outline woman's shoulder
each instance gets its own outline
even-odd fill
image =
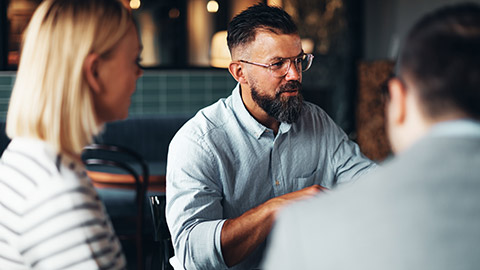
[[[0,180],[9,187],[9,190],[15,193],[27,195],[32,193],[43,192],[50,189],[54,189],[53,186],[61,189],[75,186],[84,185],[80,182],[88,180],[83,165],[76,162],[64,155],[58,153],[49,145],[45,142],[39,140],[27,138],[14,138],[3,153],[0,164]]]
[[[56,174],[56,165],[57,153],[47,143],[40,140],[28,138],[14,138],[7,147],[2,156],[1,161],[2,168],[13,171],[15,171],[22,177],[30,178],[51,177]]]

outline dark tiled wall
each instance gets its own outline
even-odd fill
[[[145,71],[144,75],[137,81],[137,90],[132,97],[132,102],[129,113],[131,116],[152,115],[192,115],[201,108],[211,104],[223,97],[227,97],[235,86],[236,82],[226,70],[181,70],[177,71]],[[5,120],[10,94],[15,78],[15,72],[0,72],[0,120]]]
[[[14,73],[8,72],[4,72],[6,73],[0,73],[0,120],[5,120],[8,107],[8,103],[11,92],[11,90],[13,86],[14,77]]]

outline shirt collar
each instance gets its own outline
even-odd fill
[[[290,129],[292,125],[293,124],[289,124],[285,122],[281,122],[279,127],[279,131],[278,134],[287,133]],[[297,120],[297,121],[301,121],[299,120],[301,119]]]
[[[246,128],[249,133],[253,136],[258,139],[259,139],[264,132],[273,131],[260,123],[249,113],[244,104],[241,95],[241,87],[239,82],[232,92],[232,97],[233,109],[235,113],[240,121]],[[286,133],[290,130],[292,125],[284,122],[280,122],[279,129],[278,134]]]
[[[438,123],[434,125],[428,135],[435,137],[457,136],[480,137],[480,122],[472,119],[459,119],[457,120],[447,121]]]
[[[248,111],[243,102],[242,97],[240,94],[240,86],[239,82],[235,88],[232,92],[232,98],[233,110],[242,124],[251,135],[258,139],[262,136],[263,133],[267,132],[272,130],[259,123]],[[287,133],[290,129],[292,125],[287,123],[281,122],[278,130],[278,134]]]
[[[257,121],[248,111],[245,106],[242,99],[240,91],[241,91],[239,82],[232,92],[232,103],[234,112],[238,119],[241,123],[251,135],[258,139],[259,139],[264,132],[268,129]]]

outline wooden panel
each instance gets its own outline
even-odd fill
[[[382,87],[386,87],[386,83],[393,72],[394,62],[386,60],[381,61],[365,62],[360,63],[358,71],[359,75],[358,101],[356,115],[357,141],[363,153],[372,160],[381,161],[385,159],[391,152],[391,150],[386,133],[385,126],[385,104],[382,92]]]

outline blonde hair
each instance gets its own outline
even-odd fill
[[[107,56],[127,32],[133,21],[130,13],[119,0],[46,0],[41,3],[35,12],[25,33],[20,62],[8,109],[6,128],[7,135],[11,138],[18,137],[26,137],[35,138],[45,141],[51,145],[58,151],[73,154],[79,154],[84,146],[92,142],[92,137],[102,129],[98,123],[94,107],[92,92],[85,78],[83,70],[84,61],[89,54],[95,53],[101,56]]]

